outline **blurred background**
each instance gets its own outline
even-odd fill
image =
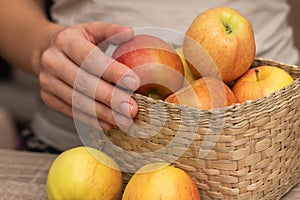
[[[290,16],[290,23],[294,29],[294,33],[295,43],[299,51],[300,49],[300,11],[299,13],[300,5],[300,1],[298,0],[288,0],[288,1],[291,5],[291,12],[289,18]]]
[[[25,73],[21,71],[14,69],[6,62],[0,57],[0,148],[8,148],[13,149],[18,148],[18,135],[21,130],[29,123],[34,112],[36,100],[39,96],[39,88],[37,79],[32,76]],[[290,23],[294,29],[294,33],[295,43],[299,50],[300,48],[300,11],[299,13],[300,5],[300,0],[288,0],[291,5]]]

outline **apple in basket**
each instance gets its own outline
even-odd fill
[[[251,68],[234,83],[232,90],[236,97],[239,103],[245,102],[247,100],[255,100],[261,97],[265,96],[283,88],[289,85],[293,82],[293,78],[284,70],[280,68],[273,66],[258,66],[260,67]]]
[[[183,65],[184,71],[184,79],[183,86],[187,85],[188,84],[197,79],[197,77],[191,70],[187,61],[184,57],[182,47],[178,47],[177,49],[176,47],[176,51],[180,57]]]
[[[122,200],[200,200],[200,195],[197,187],[195,183],[191,177],[183,170],[169,165],[165,163],[151,163],[153,164],[148,164],[140,168],[131,178],[126,186],[124,191]]]
[[[180,58],[173,47],[169,44],[160,38],[149,35],[141,34],[142,35],[137,35],[131,40],[122,44],[115,49],[111,57],[119,62],[124,64],[133,69],[137,73],[140,78],[141,82],[141,87],[137,91],[137,93],[157,99],[163,99],[175,91],[182,87],[183,79],[183,66]]]
[[[50,200],[67,199],[83,199],[87,200],[102,199],[118,200],[121,198],[123,185],[122,174],[114,160],[99,150],[89,147],[80,146],[75,148],[69,149],[58,155],[51,165],[48,174],[46,187],[48,199]]]
[[[167,97],[165,100],[167,102],[178,104],[186,105],[197,108],[208,110],[216,108],[222,108],[236,103],[236,99],[233,93],[229,87],[222,81],[218,79],[210,77],[201,78],[196,80]]]
[[[220,7],[209,9],[199,14],[193,21],[187,31],[183,45],[183,52],[185,57],[190,64],[190,66],[194,73],[199,77],[204,77],[208,76],[221,79],[226,83],[233,81],[244,73],[250,68],[255,56],[256,48],[253,28],[251,23],[242,15],[234,9],[227,7]]]

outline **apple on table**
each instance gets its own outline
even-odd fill
[[[49,200],[70,199],[68,200],[79,199],[91,200],[100,199],[98,200],[104,199],[117,200],[121,199],[123,183],[122,174],[116,162],[112,158],[97,149],[91,147],[79,146],[65,151],[58,155],[51,165],[48,173],[46,186],[47,196]]]
[[[150,163],[140,168],[131,178],[125,188],[122,200],[200,200],[200,194],[195,182],[185,171],[179,168],[172,166],[167,163]]]

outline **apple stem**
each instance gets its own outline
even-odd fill
[[[261,80],[259,78],[259,70],[256,68],[255,69],[256,77],[257,81]]]
[[[147,96],[154,99],[160,100],[161,98],[161,96],[157,93],[154,91],[150,91]]]
[[[227,34],[231,34],[232,32],[232,30],[228,24],[224,23],[223,24],[225,28],[225,30]]]

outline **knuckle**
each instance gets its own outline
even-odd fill
[[[96,116],[95,117],[99,119],[104,120],[109,123],[111,124],[115,124],[115,121],[111,111],[109,110],[105,107],[100,107],[100,106],[96,108],[95,112]]]
[[[47,49],[42,53],[41,58],[41,63],[42,67],[46,67],[51,65],[51,60],[52,54],[50,49]]]
[[[50,48],[47,49],[42,53],[41,58],[41,71],[55,71],[57,70],[56,61],[57,63],[56,59],[58,59],[56,53],[54,49],[50,47]]]
[[[103,131],[108,131],[112,129],[112,125],[106,123],[102,121],[101,121],[98,123],[100,127]]]
[[[109,106],[113,105],[112,104],[112,93],[108,92],[110,93],[104,94],[103,95],[103,103]]]
[[[75,40],[76,40],[76,35],[78,35],[78,27],[77,29],[74,25],[73,27],[70,27],[66,28],[57,34],[56,37],[53,42],[54,45],[59,47],[61,48],[65,47],[66,44],[71,43]]]
[[[75,88],[84,93],[87,93],[89,88],[89,82],[87,78],[86,80],[86,78],[79,75],[78,74],[74,84],[75,86]]]
[[[97,123],[97,119],[91,116],[88,116],[87,119],[87,123],[90,125],[96,125]]]
[[[43,90],[41,90],[40,95],[42,100],[47,106],[52,107],[52,99],[50,94]]]
[[[85,102],[84,101],[84,100],[81,95],[80,95],[76,92],[74,92],[73,95],[72,102],[72,106],[78,109],[83,109],[87,106]]]
[[[57,34],[53,42],[55,45],[62,46],[67,39],[71,36],[70,31],[71,30],[67,28],[63,30]]]
[[[48,85],[47,77],[45,72],[41,71],[38,76],[38,79],[40,84],[42,88]]]
[[[58,96],[62,95],[61,92],[61,85],[58,85],[57,79],[46,72],[40,72],[38,78],[41,90],[47,91],[48,93],[53,95]]]

